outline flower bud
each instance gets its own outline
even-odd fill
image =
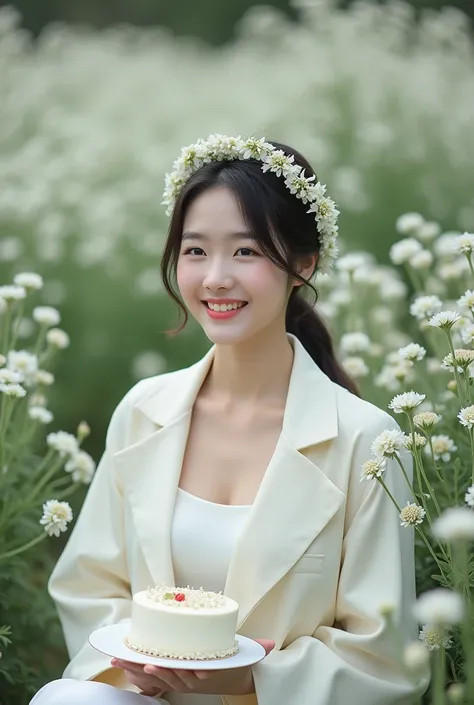
[[[87,423],[86,421],[81,421],[77,429],[77,437],[80,442],[89,436],[91,431],[90,427]]]

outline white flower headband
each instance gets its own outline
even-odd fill
[[[195,144],[182,148],[181,155],[174,163],[171,173],[166,174],[163,204],[167,205],[167,215],[171,215],[175,201],[181,189],[190,176],[204,165],[216,161],[225,161],[255,159],[262,162],[262,172],[270,171],[284,178],[286,187],[305,204],[311,204],[307,213],[313,213],[319,234],[320,248],[318,264],[318,270],[323,273],[329,271],[338,254],[337,241],[338,228],[337,221],[339,213],[333,200],[326,196],[326,186],[315,182],[315,176],[305,177],[304,170],[294,162],[294,155],[289,156],[261,138],[250,138],[245,140],[240,137],[231,137],[214,133],[207,140],[199,139]]]

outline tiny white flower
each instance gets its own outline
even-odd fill
[[[414,435],[410,434],[406,435],[405,440],[405,447],[410,451],[416,448],[422,448],[426,445],[427,441],[426,437],[420,434],[415,432]]]
[[[10,370],[9,368],[2,368],[0,371],[0,383],[5,384],[18,384],[22,383],[24,379],[24,375],[22,372]]]
[[[474,508],[474,485],[471,485],[466,492],[465,497],[465,501],[468,506],[472,508]]]
[[[69,459],[65,466],[65,471],[72,473],[73,480],[76,482],[81,482],[88,485],[91,482],[96,466],[92,457],[86,452],[81,450]]]
[[[402,508],[399,516],[401,523],[401,527],[408,527],[418,525],[422,523],[424,519],[426,513],[424,509],[420,506],[414,503],[407,501],[406,506]]]
[[[470,324],[463,327],[460,332],[461,337],[464,344],[469,345],[473,345],[474,341],[474,324]]]
[[[436,425],[440,422],[442,417],[434,412],[427,411],[425,412],[421,412],[413,416],[413,421],[416,426],[424,430],[431,430]]]
[[[414,615],[420,624],[430,624],[438,626],[446,626],[458,623],[462,620],[464,613],[464,608],[461,596],[457,593],[451,590],[440,587],[424,593],[417,599],[414,609]]]
[[[342,336],[340,342],[340,348],[342,353],[349,354],[364,352],[368,351],[370,347],[370,339],[364,332],[353,332],[351,333],[347,333]]]
[[[356,253],[349,253],[340,257],[335,263],[336,269],[342,272],[354,272],[358,269],[367,265],[367,253]]]
[[[30,406],[28,409],[28,413],[31,419],[39,422],[45,424],[51,423],[53,419],[53,414],[43,406]]]
[[[371,448],[372,451],[377,458],[392,457],[404,447],[404,435],[402,431],[394,429],[384,431],[376,437],[372,443]]]
[[[458,232],[446,232],[439,236],[434,243],[433,248],[435,253],[437,257],[442,258],[451,258],[455,256],[456,252],[456,243],[457,237],[461,234]]]
[[[474,405],[470,405],[472,406],[465,407],[461,409],[457,416],[461,424],[466,427],[470,430],[474,427]]]
[[[13,398],[22,398],[27,395],[27,391],[19,384],[8,384],[0,383],[0,393],[2,393]]]
[[[441,231],[440,225],[436,222],[432,221],[427,221],[422,224],[417,230],[415,234],[418,239],[423,242],[430,242],[437,237],[438,237]]]
[[[29,401],[30,407],[37,406],[45,407],[47,402],[46,398],[43,394],[35,393],[30,396]]]
[[[392,302],[406,299],[407,291],[406,285],[401,281],[394,278],[388,278],[382,284],[379,292],[380,300],[384,302]]]
[[[452,353],[448,353],[443,359],[441,364],[444,369],[454,370],[455,364],[456,363],[457,370],[461,372],[469,367],[474,361],[474,350],[466,349],[455,349],[454,352],[455,358],[453,359]]]
[[[434,295],[430,295],[428,296],[420,296],[415,299],[410,306],[410,314],[419,320],[425,320],[441,310],[443,304],[439,297]]]
[[[369,368],[361,357],[355,356],[350,356],[342,359],[342,365],[347,373],[352,377],[356,379],[367,376],[370,372]]]
[[[411,391],[397,395],[390,401],[388,407],[396,413],[410,412],[422,403],[426,397],[426,395],[417,393],[412,390]]]
[[[386,463],[385,459],[370,459],[364,463],[362,467],[362,471],[360,481],[373,479],[377,477],[381,477],[385,471],[386,467]]]
[[[53,499],[43,504],[43,515],[39,523],[44,526],[44,529],[49,536],[59,536],[61,532],[67,531],[67,525],[73,518],[72,510],[68,502],[60,501]]]
[[[468,289],[457,301],[457,303],[461,308],[466,309],[472,312],[474,311],[474,291]]]
[[[7,302],[22,300],[26,297],[27,293],[25,288],[21,286],[9,285],[0,286],[0,298]]]
[[[469,233],[465,232],[464,234],[457,237],[454,242],[455,251],[460,254],[471,254],[474,249],[474,234]]]
[[[38,359],[36,355],[25,350],[10,350],[7,354],[7,368],[12,371],[20,373],[23,377],[23,381],[26,386],[34,384],[38,367]]]
[[[53,374],[51,372],[44,370],[38,370],[36,374],[36,381],[37,385],[50,386],[53,384],[55,379]]]
[[[49,328],[57,326],[61,319],[60,314],[58,310],[52,307],[48,306],[38,306],[33,309],[32,316],[33,320],[40,324]]]
[[[411,343],[403,347],[398,350],[398,353],[402,359],[405,359],[413,362],[416,361],[421,361],[425,357],[427,352],[425,348],[420,345],[416,343]]]
[[[431,440],[433,449],[434,460],[441,460],[445,462],[449,462],[451,458],[451,454],[458,450],[454,442],[449,436],[442,434],[438,435],[433,435]],[[430,449],[426,446],[425,451],[426,455],[430,455]]]
[[[43,278],[37,273],[24,272],[18,274],[14,276],[14,284],[18,286],[23,287],[26,289],[39,290],[43,288]]]
[[[413,238],[405,238],[392,245],[389,254],[392,262],[397,265],[403,264],[409,261],[412,257],[423,249],[419,241]]]
[[[414,234],[418,232],[425,222],[424,218],[421,214],[413,212],[408,212],[398,217],[396,224],[396,229],[400,234],[405,235]]]
[[[438,265],[436,271],[437,276],[444,282],[454,281],[460,279],[468,266],[469,266],[467,260],[461,259],[463,260],[458,259],[450,262],[443,262]]]
[[[433,263],[434,259],[432,253],[428,250],[424,249],[418,252],[417,252],[409,259],[409,263],[411,267],[417,270],[424,269],[429,269]]]
[[[436,626],[424,625],[419,634],[419,638],[425,645],[429,651],[439,650],[441,647],[445,649],[451,648],[453,643],[451,638],[445,634],[443,630]],[[426,654],[427,652],[426,648],[422,647]]]
[[[406,667],[412,672],[428,671],[430,660],[428,649],[424,645],[419,642],[410,642],[404,647],[403,654],[403,661]]]
[[[69,433],[62,431],[48,434],[46,441],[49,447],[58,452],[62,458],[67,455],[73,456],[79,452],[79,446],[76,437]]]
[[[70,343],[70,339],[67,333],[61,329],[57,328],[51,328],[46,335],[46,339],[48,344],[59,349],[64,349],[68,347]]]
[[[435,537],[443,541],[450,542],[460,540],[474,540],[474,513],[467,507],[452,507],[447,509],[438,517],[433,521],[432,532]]]
[[[446,330],[450,330],[457,322],[461,320],[461,316],[455,311],[442,311],[432,316],[429,321],[429,325],[433,327],[437,327]]]

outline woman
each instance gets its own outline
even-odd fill
[[[358,397],[355,386],[337,362],[329,334],[312,307],[299,294],[316,271],[327,271],[336,255],[337,211],[302,155],[282,144],[216,135],[184,150],[167,179],[165,201],[170,206],[171,223],[162,261],[164,284],[173,299],[196,319],[214,347],[192,367],[140,381],[117,406],[109,426],[106,449],[71,537],[50,579],[49,590],[57,605],[71,658],[63,679],[45,686],[32,701],[35,705],[95,702],[130,705],[163,696],[171,705],[269,705],[293,703],[300,705],[408,705],[416,701],[427,682],[412,683],[399,663],[392,634],[388,634],[380,608],[389,604],[404,641],[417,635],[410,611],[415,598],[413,535],[401,526],[391,503],[378,482],[361,483],[361,467],[370,458],[372,442],[382,431],[399,428],[389,415]],[[262,641],[268,655],[254,667],[210,673],[175,671],[113,660],[89,647],[88,636],[93,629],[129,618],[133,592],[162,583],[222,590],[240,604],[238,633]],[[400,505],[405,503],[405,485],[394,460],[387,463],[385,480]]]

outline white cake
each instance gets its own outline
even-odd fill
[[[229,657],[238,651],[236,632],[239,605],[233,599],[216,592],[184,588],[161,586],[138,592],[133,595],[130,633],[125,639],[125,644],[133,650],[153,656],[168,658],[205,660]]]

